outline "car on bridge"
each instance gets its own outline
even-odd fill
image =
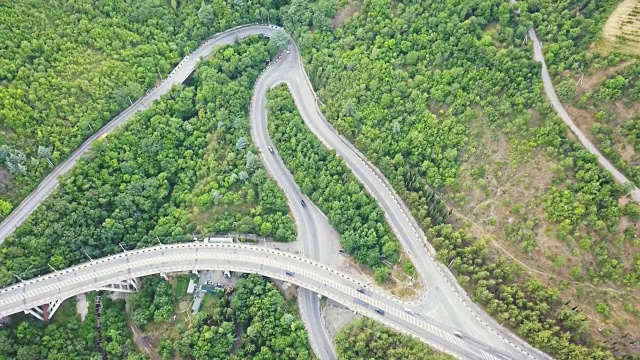
[[[385,313],[384,310],[380,309],[381,308],[377,308],[376,307],[375,312],[379,313],[379,314],[384,316]]]

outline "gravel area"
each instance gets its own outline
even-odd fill
[[[322,308],[321,315],[325,323],[326,328],[332,340],[334,341],[339,331],[346,325],[362,317],[361,315],[357,314],[343,306],[331,300],[327,300],[326,305]]]
[[[89,305],[86,294],[83,293],[76,296],[76,309],[77,313],[81,316],[82,321],[84,321],[88,313],[89,307]]]

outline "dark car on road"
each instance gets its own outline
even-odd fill
[[[375,311],[381,315],[384,315],[384,311],[382,309],[376,308]]]
[[[300,201],[302,206],[305,207],[306,207],[306,205],[305,201],[301,199]]]

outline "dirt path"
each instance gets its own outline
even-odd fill
[[[130,322],[129,325],[133,335],[133,339],[138,349],[150,356],[152,360],[162,360],[162,358],[156,351],[151,343],[150,339],[146,336],[135,326]]]

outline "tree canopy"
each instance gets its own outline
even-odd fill
[[[289,214],[284,194],[266,174],[252,146],[235,147],[240,137],[248,138],[247,112],[253,84],[270,56],[266,39],[252,38],[240,44],[219,49],[195,73],[193,86],[177,87],[147,110],[139,113],[125,125],[92,147],[90,154],[79,161],[67,177],[60,180],[60,186],[0,248],[0,283],[6,284],[16,281],[12,273],[25,278],[50,271],[49,265],[57,269],[88,260],[84,252],[95,258],[122,251],[121,245],[128,249],[157,244],[156,236],[163,242],[191,241],[191,233],[225,233],[236,231],[272,236],[277,240],[288,241],[295,239],[295,230]],[[208,165],[203,167],[203,157]]]
[[[215,0],[206,4],[200,0],[186,0],[169,2],[154,0],[93,1],[87,0],[64,2],[53,0],[28,0],[3,4],[0,25],[0,85],[0,146],[7,146],[11,154],[10,158],[0,157],[0,199],[16,206],[52,170],[46,159],[37,155],[40,145],[51,150],[50,160],[54,165],[62,162],[87,138],[158,82],[188,53],[195,49],[203,39],[232,26],[255,22],[270,12],[272,20],[277,20],[278,1],[267,0],[258,2],[224,1]]]
[[[338,334],[336,340],[338,359],[343,360],[402,360],[406,359],[425,360],[453,360],[451,356],[439,354],[435,352],[425,344],[418,341],[406,335],[395,333],[381,324],[369,319],[363,318],[351,323],[342,328]]]

